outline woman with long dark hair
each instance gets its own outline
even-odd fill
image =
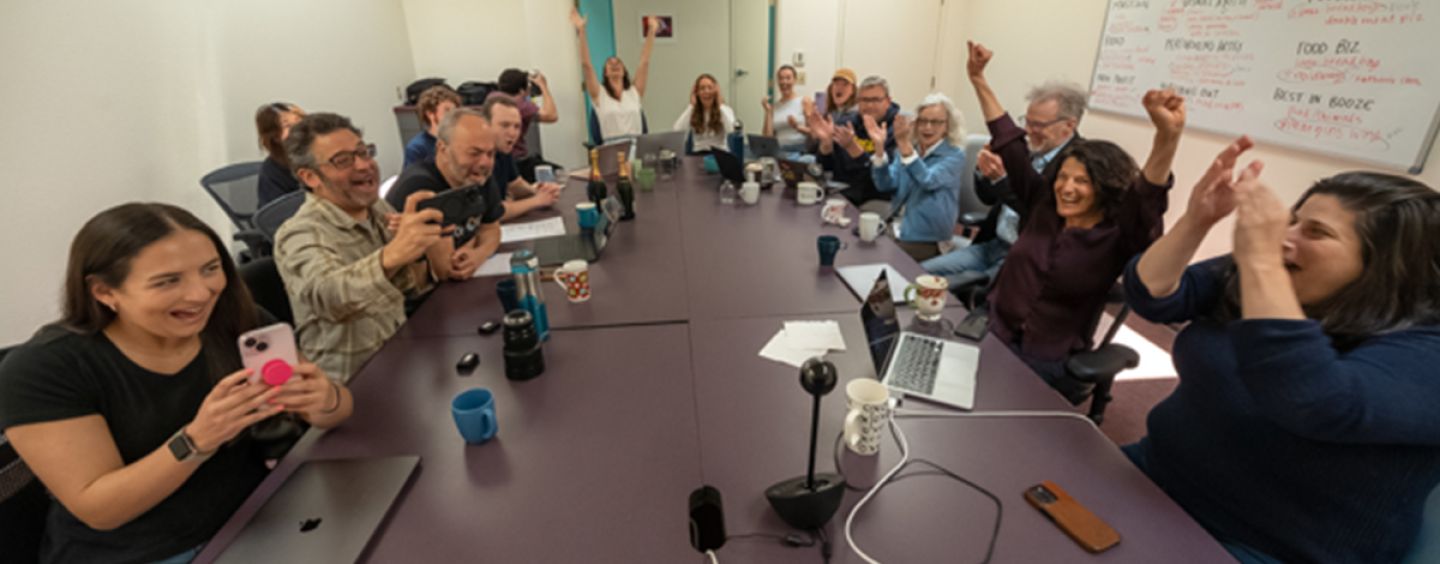
[[[644,125],[642,110],[642,102],[647,86],[649,65],[655,38],[662,23],[654,16],[649,16],[645,39],[633,83],[623,62],[617,57],[610,57],[603,65],[603,82],[598,78],[590,58],[586,32],[587,17],[583,17],[573,7],[569,18],[577,33],[586,92],[590,97],[601,134],[602,144],[643,135]]]
[[[690,95],[690,104],[677,119],[673,127],[674,131],[688,131],[691,137],[693,152],[698,153],[708,152],[714,150],[729,151],[726,141],[727,135],[734,130],[735,118],[734,110],[725,104],[717,82],[713,75],[703,74],[695,80]]]
[[[284,149],[283,141],[288,135],[290,128],[304,116],[305,112],[293,104],[277,102],[260,106],[255,115],[255,119],[260,147],[268,154],[262,164],[258,188],[258,208],[288,193],[295,192],[300,189],[298,181],[291,171],[288,158]]]
[[[301,361],[290,380],[279,387],[250,382],[239,356],[237,337],[263,323],[219,236],[188,212],[165,204],[125,204],[102,212],[84,225],[72,243],[64,290],[63,317],[8,354],[0,367],[0,425],[18,453],[59,503],[51,504],[41,562],[188,562],[262,480],[267,469],[246,428],[287,411],[320,428],[334,426],[349,416],[352,404],[348,391],[311,363]]]
[[[804,128],[805,110],[804,99],[793,90],[797,80],[796,70],[790,65],[782,65],[776,74],[776,85],[779,91],[779,98],[774,100],[769,96],[762,99],[762,105],[765,110],[765,118],[762,131],[764,136],[776,138],[782,151],[792,153],[803,151],[808,129]]]
[[[1264,166],[1257,160],[1234,177],[1235,160],[1253,144],[1243,137],[1220,154],[1192,192],[1186,212],[1166,235],[1128,266],[1125,281],[1126,297],[1136,313],[1158,323],[1189,322],[1174,341],[1173,356],[1180,382],[1175,391],[1148,414],[1146,438],[1123,449],[1129,458],[1243,563],[1312,562],[1399,562],[1415,542],[1427,496],[1440,482],[1440,372],[1440,194],[1416,180],[1378,173],[1350,172],[1318,181],[1288,211],[1259,178]],[[1189,265],[1206,234],[1232,211],[1235,217],[1232,254]]]

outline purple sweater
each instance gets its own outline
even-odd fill
[[[1092,347],[1090,338],[1110,291],[1131,257],[1143,251],[1161,235],[1173,175],[1163,187],[1151,184],[1141,175],[1126,194],[1119,217],[1086,229],[1065,229],[1065,220],[1057,213],[1052,188],[1032,167],[1024,133],[1007,114],[987,124],[992,136],[991,149],[1003,159],[1014,195],[1030,209],[1029,219],[1012,248],[990,294],[992,330],[1007,345],[1019,338],[1022,353],[1041,360],[1061,360]],[[1057,159],[1046,168],[1047,174],[1062,164]]]

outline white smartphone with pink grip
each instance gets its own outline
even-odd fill
[[[264,383],[273,386],[284,384],[293,374],[293,368],[298,362],[294,334],[290,325],[284,322],[246,332],[237,339],[243,366],[253,372],[249,378],[251,383]]]

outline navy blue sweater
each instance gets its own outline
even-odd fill
[[[1138,257],[1126,268],[1126,298],[1136,313],[1154,322],[1192,321],[1176,338],[1172,356],[1181,381],[1172,395],[1154,408],[1147,419],[1148,437],[1126,449],[1152,480],[1218,538],[1250,546],[1287,563],[1398,562],[1409,551],[1420,528],[1426,495],[1440,483],[1440,341],[1440,327],[1429,326],[1373,336],[1348,351],[1338,351],[1314,320],[1216,320],[1214,314],[1223,295],[1225,257],[1189,266],[1175,295],[1155,300],[1134,273]]]

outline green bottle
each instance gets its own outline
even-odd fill
[[[621,221],[629,221],[635,219],[634,192],[630,178],[630,163],[626,160],[624,152],[617,154],[617,158],[619,162],[619,177],[616,190],[623,205],[623,213],[621,217]]]
[[[608,189],[603,180],[599,167],[597,150],[593,149],[590,152],[590,162],[591,168],[589,184],[587,186],[587,198],[596,205],[597,211],[603,210],[603,203],[608,195]]]

